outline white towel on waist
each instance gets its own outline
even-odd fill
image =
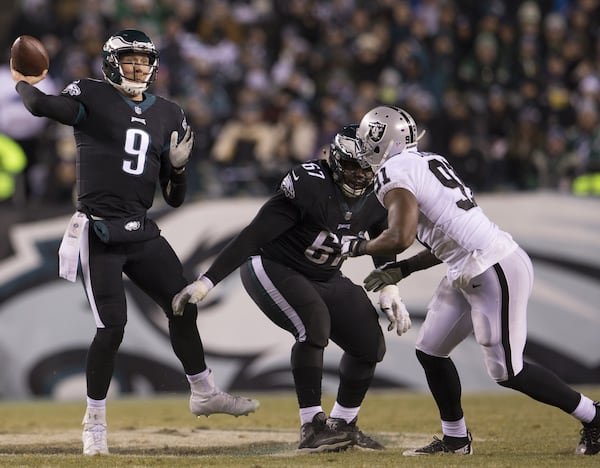
[[[83,236],[87,234],[88,219],[84,213],[76,212],[71,218],[63,236],[59,249],[59,276],[72,282],[75,282],[77,273],[80,247]]]

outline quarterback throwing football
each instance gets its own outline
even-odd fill
[[[175,317],[171,309],[171,297],[186,284],[181,263],[153,220],[147,216],[158,182],[166,202],[175,208],[183,203],[186,191],[185,166],[192,152],[193,134],[182,110],[177,104],[147,92],[158,71],[158,52],[149,37],[141,31],[128,29],[113,34],[104,44],[102,56],[104,80],[82,79],[69,84],[59,96],[47,95],[33,86],[46,76],[47,70],[40,76],[25,76],[10,67],[16,87],[27,109],[36,116],[45,116],[73,127],[77,148],[77,211],[71,219],[59,251],[61,276],[74,282],[80,259],[84,286],[95,320],[96,332],[88,352],[86,367],[87,407],[83,421],[83,451],[84,455],[107,454],[106,399],[115,364],[115,358],[124,335],[127,318],[125,291],[122,277],[124,273],[162,308],[168,319],[171,345],[185,372],[191,387],[190,410],[197,415],[224,413],[239,416],[255,411],[258,401],[226,394],[216,387],[212,371],[206,366],[202,342],[196,325],[197,311],[192,305]]]

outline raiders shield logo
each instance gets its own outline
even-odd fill
[[[369,123],[369,138],[374,142],[379,142],[383,136],[384,133],[387,125],[383,123],[377,122],[373,122]]]

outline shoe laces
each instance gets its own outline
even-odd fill
[[[440,448],[444,451],[450,451],[450,450],[446,443],[441,439],[434,435],[433,438],[434,440],[429,444],[421,449],[424,451],[429,451],[430,448],[433,452],[433,450],[438,451],[437,449]]]
[[[580,431],[581,439],[580,443],[584,443],[587,447],[595,444],[600,444],[600,426],[590,425],[585,423]]]
[[[84,428],[85,431],[87,432],[96,434],[106,432],[106,426],[103,424],[86,424]]]
[[[420,449],[419,448],[419,452],[431,453],[440,452],[440,451],[450,453],[460,449],[469,443],[469,442],[457,447],[453,447],[448,444],[445,440],[441,439],[434,435],[433,440],[430,444]]]
[[[356,426],[346,422],[343,418],[332,418],[330,417],[327,421],[327,426],[333,430],[337,431],[341,431],[352,432],[356,431]]]

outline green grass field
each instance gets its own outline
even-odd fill
[[[299,433],[298,412],[293,394],[256,394],[262,403],[258,412],[250,416],[237,418],[221,415],[197,419],[188,412],[186,395],[147,399],[122,399],[109,401],[108,414],[110,455],[91,457],[81,455],[81,422],[85,402],[0,402],[0,465],[15,467],[119,467],[165,466],[174,467],[322,467],[450,467],[454,466],[513,467],[600,467],[600,456],[577,456],[572,453],[579,439],[580,423],[558,410],[535,402],[515,392],[502,391],[488,394],[466,394],[463,398],[467,421],[474,438],[474,455],[470,457],[448,455],[429,457],[402,457],[402,451],[429,442],[433,434],[440,434],[440,426],[435,406],[429,395],[397,392],[370,392],[362,407],[359,422],[362,430],[386,445],[387,450],[379,452],[366,452],[353,449],[340,453],[313,455],[299,455],[295,453]],[[581,389],[592,398],[600,399],[600,386]],[[329,411],[334,398],[329,396],[324,399],[324,408]]]

